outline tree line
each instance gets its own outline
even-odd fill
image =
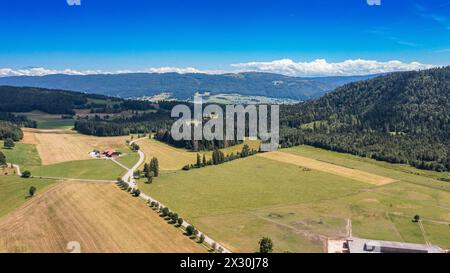
[[[211,151],[221,149],[240,144],[242,143],[242,141],[230,140],[211,140],[213,141],[205,140],[174,140],[169,129],[162,128],[157,131],[154,137],[157,140],[178,148],[181,148],[193,151]]]
[[[240,152],[238,152],[235,154],[233,153],[226,155],[220,150],[216,149],[212,153],[211,159],[207,160],[204,153],[202,158],[199,153],[197,155],[196,164],[189,164],[184,166],[181,170],[188,171],[195,168],[201,168],[209,166],[219,165],[228,162],[238,159],[243,158],[254,155],[259,152],[255,150],[250,150],[249,145],[245,144]]]
[[[0,121],[0,140],[4,140],[11,139],[14,141],[20,141],[23,137],[23,133],[19,126],[10,122]]]

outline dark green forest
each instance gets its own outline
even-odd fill
[[[98,117],[87,119],[79,119],[76,121],[74,126],[75,130],[83,134],[99,136],[119,136],[131,134],[139,134],[155,132],[162,128],[170,128],[173,121],[170,117],[170,112],[161,109],[160,111],[153,113],[136,114],[130,117],[124,118],[123,117],[106,119]]]
[[[153,108],[153,104],[149,102],[143,101],[126,100],[117,98],[108,97],[101,95],[88,94],[77,92],[27,87],[22,87],[0,86],[0,95],[2,99],[0,101],[0,112],[29,112],[38,110],[50,114],[75,115],[75,109],[90,109],[92,113],[119,113],[128,110],[148,110]]]
[[[409,164],[418,168],[439,171],[450,171],[450,67],[416,72],[406,72],[396,73],[364,81],[349,84],[339,88],[321,98],[296,105],[283,107],[280,116],[282,127],[281,146],[287,147],[304,144],[336,151],[343,152],[390,162]]]
[[[15,141],[20,141],[23,137],[23,131],[19,128],[23,127],[36,128],[36,122],[30,120],[26,117],[21,115],[17,115],[7,112],[0,112],[0,140],[11,139]]]
[[[173,146],[175,147],[188,149],[194,151],[211,151],[228,147],[236,145],[242,143],[242,141],[218,140],[209,141],[205,140],[197,141],[184,141],[186,140],[177,141],[172,138],[170,131],[170,126],[166,129],[160,129],[155,135],[155,139]]]
[[[22,115],[17,115],[7,112],[0,112],[0,121],[5,121],[18,125],[22,127],[35,128],[37,124],[36,123],[35,121],[29,120],[26,116]]]
[[[69,114],[74,115],[74,109],[80,108],[87,104],[87,97],[81,93],[57,90],[51,90],[36,88],[24,88],[18,87],[0,86],[0,96],[3,98],[0,101],[0,112],[28,112],[36,110],[42,111],[51,114]]]

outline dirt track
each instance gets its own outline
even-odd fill
[[[81,243],[81,252],[202,252],[206,250],[186,237],[179,231],[167,223],[141,201],[134,199],[113,184],[90,183],[80,182],[60,182],[45,193],[29,201],[23,206],[0,220],[0,252],[69,252],[66,245],[73,240]]]
[[[275,152],[260,154],[258,155],[261,157],[285,163],[293,164],[315,170],[329,173],[337,175],[359,181],[379,186],[391,183],[398,181],[388,177],[381,176],[358,170],[340,166],[328,163],[305,157],[282,152]]]

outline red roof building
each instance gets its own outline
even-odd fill
[[[110,149],[106,149],[103,153],[105,156],[110,157],[116,157],[120,155],[121,154],[114,149],[108,148]]]

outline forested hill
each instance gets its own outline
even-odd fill
[[[0,112],[28,112],[37,110],[51,114],[61,114],[74,115],[76,109],[89,109],[94,113],[117,113],[126,110],[148,110],[153,108],[153,103],[144,101],[134,101],[100,95],[69,91],[29,87],[0,86]]]
[[[104,96],[84,94],[84,93],[66,91],[62,90],[54,90],[38,88],[4,86],[0,86],[0,112],[28,112],[36,110],[42,111],[51,114],[74,114],[74,109],[78,109],[87,108],[90,99],[93,101],[111,99]]]
[[[450,67],[414,72],[405,72],[392,74],[343,86],[319,99],[306,102],[298,105],[285,107],[281,116],[283,124],[288,127],[301,129],[285,130],[284,145],[289,146],[303,141],[316,146],[357,154],[397,163],[407,163],[421,168],[441,170],[450,170]]]
[[[337,87],[347,83],[374,77],[374,75],[364,76],[354,76],[307,78],[291,77],[277,74],[249,72],[250,73],[233,73],[218,75],[195,73],[189,74],[167,73],[140,73],[93,75],[67,75],[25,76],[6,77],[0,78],[0,85],[25,86],[69,90],[85,92],[123,98],[151,96],[164,92],[170,92],[174,98],[183,100],[192,97],[195,92],[209,92],[213,95],[220,94],[238,94],[248,96],[262,96],[276,98],[303,100],[320,97],[327,92],[333,90]]]

